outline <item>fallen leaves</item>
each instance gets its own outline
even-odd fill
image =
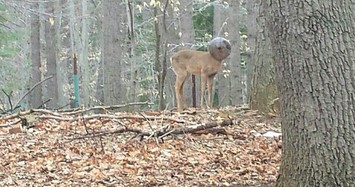
[[[246,184],[251,185],[276,181],[280,158],[281,137],[265,137],[260,134],[270,131],[280,132],[280,126],[277,119],[264,116],[256,111],[242,110],[230,107],[226,109],[203,111],[195,110],[190,114],[178,114],[170,112],[148,111],[142,115],[133,113],[119,113],[107,115],[87,115],[83,119],[78,116],[66,116],[53,112],[47,112],[39,116],[37,121],[33,122],[32,127],[24,131],[13,130],[19,126],[5,126],[0,129],[0,186],[163,186],[177,186],[222,185],[227,186],[239,184]],[[203,124],[225,120],[231,119],[234,125],[212,127],[220,130],[210,131],[203,130],[196,134],[171,134],[162,138],[151,136],[141,140],[132,132],[109,134],[103,136],[74,139],[76,137],[108,131],[114,131],[121,128],[123,123],[127,128],[139,129],[143,132],[156,131],[161,128],[180,129],[196,124]],[[16,119],[7,117],[0,120],[1,124],[7,124]],[[56,114],[52,119],[45,116]]]

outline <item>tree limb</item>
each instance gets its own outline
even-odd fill
[[[68,140],[71,141],[81,139],[100,137],[108,135],[116,134],[120,134],[126,132],[130,132],[135,133],[139,136],[141,136],[141,140],[144,136],[155,136],[159,138],[166,137],[164,136],[171,135],[177,135],[182,134],[191,133],[216,127],[221,125],[221,127],[226,126],[233,125],[233,121],[231,119],[227,119],[221,122],[211,122],[204,124],[200,124],[196,126],[188,127],[184,127],[176,129],[168,129],[170,128],[159,129],[156,131],[150,131],[152,132],[142,130],[137,128],[124,127],[113,131],[103,131],[89,134],[72,138]]]

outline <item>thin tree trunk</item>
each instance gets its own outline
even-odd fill
[[[195,35],[194,37],[193,19],[192,21],[193,13],[193,8],[192,4],[193,2],[189,0],[181,0],[180,3],[179,11],[181,26],[181,36],[180,40],[183,46],[187,48],[191,48],[192,44],[193,46]],[[196,76],[192,75],[190,80],[186,80],[184,86],[183,91],[185,94],[187,103],[191,105],[191,102],[193,107],[196,107],[196,100],[200,102],[200,94],[196,94],[196,88],[200,88],[200,84],[196,84],[197,80],[200,80]],[[202,90],[197,89],[200,91]],[[192,97],[189,96],[192,95]]]
[[[241,69],[240,56],[240,48],[241,44],[239,30],[240,30],[239,26],[240,20],[240,10],[239,12],[240,0],[229,0],[229,5],[228,12],[229,18],[227,21],[226,29],[228,33],[228,38],[232,46],[230,57],[225,61],[230,70],[229,76],[229,80],[230,88],[228,102],[225,104],[232,105],[242,105],[245,101],[245,95],[246,93],[242,90],[244,89],[242,84],[243,77]]]
[[[212,103],[214,104],[223,105],[228,105],[229,101],[230,82],[229,81],[229,71],[227,68],[226,64],[224,64],[219,72],[216,77],[215,83],[213,87],[213,93],[217,93],[218,94],[213,94],[213,99]],[[221,37],[225,37],[224,34],[226,30],[224,22],[227,20],[228,15],[224,13],[227,11],[223,4],[221,0],[217,0],[214,5],[213,24],[213,38],[220,36]],[[224,62],[228,62],[227,58]]]
[[[88,10],[88,1],[86,0],[82,0],[81,3],[82,12],[81,31],[81,43],[80,47],[81,47],[79,59],[79,63],[81,67],[82,80],[81,89],[82,87],[81,98],[81,104],[85,106],[90,106],[90,100],[89,96],[93,94],[91,94],[90,83],[90,76],[91,72],[88,59],[89,38],[89,32],[88,28],[89,22],[88,15],[89,17]]]
[[[128,98],[130,102],[136,102],[137,98],[136,94],[137,90],[137,84],[138,80],[137,79],[138,69],[136,63],[136,58],[134,53],[135,43],[134,21],[134,9],[133,7],[135,6],[131,0],[125,0],[126,6],[127,23],[128,29],[128,36],[127,47],[128,59],[130,66],[130,77],[129,81]],[[131,110],[135,110],[136,106],[132,106],[128,108]]]
[[[55,32],[56,40],[55,38],[56,44],[56,49],[58,52],[57,51],[56,56],[57,68],[56,66],[57,82],[58,102],[58,107],[62,108],[68,106],[69,103],[65,96],[64,88],[66,75],[66,68],[64,62],[61,57],[62,53],[62,50],[59,50],[63,48],[62,43],[62,39],[63,39],[62,35],[63,27],[62,25],[63,21],[63,13],[62,4],[61,0],[57,0],[55,1],[54,2],[54,22]]]
[[[53,76],[53,78],[47,81],[47,98],[51,100],[47,104],[48,107],[53,109],[58,108],[58,92],[57,71],[57,44],[56,29],[54,21],[55,21],[54,14],[54,3],[52,2],[46,2],[46,13],[49,15],[46,17],[45,26],[45,36],[46,46],[45,50],[46,54],[47,76]]]
[[[41,79],[42,73],[40,69],[41,67],[41,55],[40,50],[41,46],[40,41],[40,25],[38,13],[35,11],[39,10],[39,4],[38,2],[34,2],[32,8],[33,11],[31,15],[31,61],[32,63],[31,68],[31,72],[30,85],[32,86],[41,81]],[[42,86],[38,86],[30,93],[29,98],[29,104],[31,108],[35,108],[39,107],[42,103]]]
[[[159,8],[160,7],[156,6],[154,8],[154,16],[156,17],[155,26],[156,45],[155,52],[155,71],[157,75],[158,83],[158,106],[160,110],[163,110],[165,108],[164,93],[164,81],[163,81],[165,77],[164,76],[163,67],[164,61],[161,60],[160,57],[162,50],[163,50],[161,44],[164,43],[163,33],[164,31],[162,27],[161,29],[161,25],[165,23],[162,22],[165,20],[157,18]]]
[[[259,10],[259,4],[262,0],[246,0],[245,2],[245,6],[247,10],[247,19],[246,17],[247,22],[246,23],[248,31],[247,40],[247,45],[248,49],[246,51],[246,58],[247,78],[247,84],[246,82],[247,88],[247,94],[249,101],[250,99],[252,84],[253,75],[254,71],[255,61],[254,55],[256,46],[257,28],[257,23],[256,23]]]

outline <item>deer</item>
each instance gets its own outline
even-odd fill
[[[204,100],[205,91],[207,86],[208,97],[207,98],[207,106],[212,109],[212,95],[213,79],[220,69],[222,64],[222,61],[230,55],[231,49],[231,45],[227,39],[221,37],[217,37],[210,41],[208,47],[208,51],[198,51],[191,49],[184,49],[179,51],[172,55],[170,59],[173,70],[176,76],[175,87],[175,91],[177,107],[178,112],[181,112],[188,107],[184,95],[183,90],[183,86],[186,80],[193,74],[200,77],[201,82],[200,105],[202,109],[205,109]]]

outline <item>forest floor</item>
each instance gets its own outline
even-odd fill
[[[94,114],[89,111],[57,112],[46,110],[32,110],[6,116],[0,117],[0,186],[146,186],[258,186],[270,186],[276,179],[280,161],[281,149],[281,137],[276,132],[280,132],[280,123],[278,117],[272,114],[265,114],[239,107],[227,107],[208,111],[190,110],[181,114],[171,111],[120,112],[103,114]]]

